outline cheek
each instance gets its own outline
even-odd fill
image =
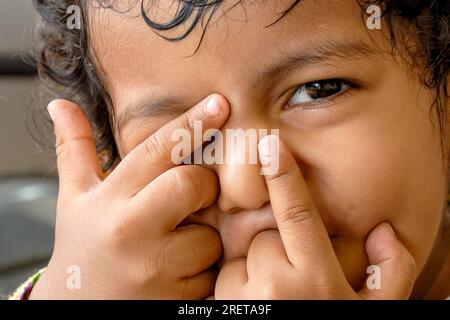
[[[392,218],[397,209],[398,203],[404,196],[404,189],[400,186],[405,183],[405,177],[401,169],[399,155],[390,154],[384,138],[354,126],[347,126],[321,133],[316,136],[310,135],[308,142],[303,143],[301,148],[291,148],[296,150],[296,156],[309,187],[317,207],[330,231],[340,237],[353,238],[365,237],[370,230],[378,223],[384,220]]]
[[[419,268],[422,268],[434,243],[445,200],[445,177],[442,166],[442,158],[439,151],[439,139],[432,134],[433,130],[426,115],[418,111],[397,118],[394,113],[368,114],[333,128],[307,132],[286,132],[284,139],[294,153],[305,177],[316,205],[330,233],[336,234],[336,251],[345,269],[362,268],[364,261],[364,242],[366,237],[375,226],[384,221],[391,222],[399,238],[415,258]],[[355,263],[360,266],[349,266]]]

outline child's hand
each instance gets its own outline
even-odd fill
[[[150,298],[163,299],[168,298],[205,299],[213,292],[216,274],[210,267],[220,258],[222,248],[220,238],[214,230],[206,226],[190,225],[176,228],[190,214],[213,203],[218,193],[218,183],[215,175],[209,170],[200,166],[175,166],[171,160],[172,146],[179,142],[171,141],[171,132],[181,127],[191,132],[193,121],[202,121],[205,129],[221,127],[230,113],[226,100],[218,95],[214,95],[219,107],[215,109],[205,100],[159,130],[130,152],[107,178],[102,181],[102,175],[90,125],[84,115],[77,106],[70,102],[62,100],[52,102],[49,106],[57,138],[57,157],[60,185],[57,208],[55,245],[53,254],[48,267],[32,292],[31,298],[37,299],[54,298],[58,299],[75,298],[124,298],[131,299]]]
[[[409,297],[415,280],[416,270],[415,260],[397,239],[388,223],[381,224],[372,231],[366,241],[366,250],[370,263],[379,267],[381,275],[381,288],[371,290],[366,287],[356,294],[347,282],[334,251],[326,229],[311,199],[306,184],[294,159],[284,144],[279,140],[279,171],[276,175],[265,177],[275,218],[279,231],[272,230],[259,233],[253,240],[246,259],[235,260],[224,265],[219,274],[215,292],[215,299],[405,299]],[[268,139],[279,139],[274,136],[269,136],[260,141],[259,154],[264,156],[277,148],[266,148]],[[270,144],[278,141],[272,140]]]

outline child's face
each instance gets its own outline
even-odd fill
[[[382,38],[380,31],[369,31],[361,17],[361,8],[353,1],[304,1],[273,26],[264,28],[278,17],[275,13],[287,9],[291,1],[262,1],[251,4],[244,0],[245,12],[240,3],[223,17],[223,9],[230,7],[236,1],[226,1],[213,16],[199,50],[194,56],[187,58],[196,49],[201,31],[197,30],[182,41],[173,43],[158,37],[142,19],[138,6],[128,13],[116,13],[110,10],[94,10],[91,39],[95,52],[104,71],[108,90],[115,106],[115,118],[124,120],[116,137],[120,155],[124,156],[161,126],[182,113],[211,93],[220,93],[230,102],[231,114],[224,128],[280,128],[280,135],[296,158],[309,187],[316,205],[328,230],[334,248],[350,283],[356,287],[365,276],[367,261],[364,247],[366,235],[378,224],[384,221],[391,222],[399,237],[415,258],[420,273],[433,247],[442,216],[446,195],[446,169],[442,158],[439,131],[430,120],[431,90],[424,88],[401,61],[382,51],[391,45]],[[270,200],[258,166],[222,164],[210,166],[219,176],[221,191],[216,204],[193,220],[213,225],[222,235],[225,259],[245,256],[252,239],[257,232],[275,227],[270,210],[267,206],[260,210]],[[344,81],[339,93],[319,104],[310,103],[311,97],[295,91],[300,85],[324,79],[342,79],[359,84],[356,88],[348,88]],[[294,52],[302,54],[296,67],[263,77],[265,73],[284,61]],[[167,13],[152,8],[148,15],[159,22],[171,19],[178,1],[161,1],[161,7],[174,3]],[[164,95],[180,101],[151,110],[150,105]],[[177,33],[170,31],[166,36],[180,35],[184,29],[177,29]],[[285,108],[289,102],[303,106]]]

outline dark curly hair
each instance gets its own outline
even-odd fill
[[[103,156],[105,171],[120,160],[114,138],[114,115],[112,102],[103,84],[102,73],[93,53],[90,49],[86,13],[86,0],[32,0],[41,17],[36,28],[36,38],[34,59],[40,82],[45,90],[39,90],[40,96],[45,99],[56,97],[72,100],[81,106],[93,126],[99,154]],[[429,112],[436,110],[438,117],[438,125],[443,141],[445,136],[447,107],[449,94],[448,89],[448,79],[450,56],[449,44],[450,40],[450,1],[446,0],[356,0],[362,7],[363,16],[368,5],[374,4],[379,6],[382,10],[384,21],[388,27],[393,51],[399,48],[408,48],[405,44],[405,40],[413,36],[419,48],[418,52],[410,52],[413,63],[418,63],[425,72],[421,76],[426,87],[436,90],[436,98]],[[140,4],[142,19],[160,36],[169,41],[179,41],[186,37],[201,20],[203,32],[196,51],[199,47],[207,28],[210,19],[224,0],[178,0],[178,7],[176,15],[171,21],[164,23],[156,23],[150,19],[146,13],[144,0],[135,0],[134,5]],[[80,30],[69,30],[65,24],[69,16],[66,9],[72,5],[80,6],[83,20]],[[37,127],[44,122],[51,126],[45,108],[45,104],[43,100],[35,105],[32,119]],[[186,22],[193,15],[192,23],[183,34],[173,38],[166,37],[159,32],[169,30]],[[106,8],[114,9],[114,0],[94,0],[99,5]],[[292,5],[288,7],[274,23],[290,12],[302,0],[293,0]],[[202,21],[208,16],[206,24]],[[41,131],[38,136],[43,136]]]

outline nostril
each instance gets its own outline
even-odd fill
[[[243,209],[236,207],[232,207],[234,208],[230,208],[227,212],[231,214],[234,214],[242,210]]]
[[[268,190],[263,176],[260,175],[260,167],[256,165],[240,164],[224,164],[217,167],[217,174],[219,178],[220,188],[220,193],[217,200],[220,209],[224,212],[231,213],[235,213],[240,210],[256,210],[269,200]]]
[[[239,186],[235,186],[233,190],[231,190],[222,188],[217,201],[218,207],[224,212],[233,214],[243,210],[257,210],[264,207],[267,203],[268,197],[260,192],[251,192],[245,191],[252,188],[242,188],[241,191]]]
[[[228,200],[230,199],[226,197],[222,191],[217,201],[217,204],[221,211],[225,213],[232,214],[234,214],[242,210],[243,208],[238,207],[240,206],[235,205],[235,203],[231,201]]]
[[[272,209],[270,201],[268,201],[264,203],[258,208],[257,209],[259,210],[268,208],[267,209],[273,210]]]

